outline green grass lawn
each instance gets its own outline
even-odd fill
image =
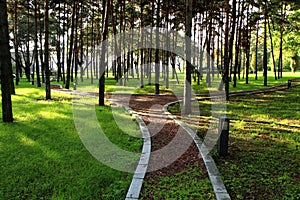
[[[132,174],[118,171],[104,165],[90,155],[80,139],[75,128],[72,113],[72,97],[70,96],[52,92],[53,100],[49,101],[44,100],[45,93],[43,88],[39,89],[24,82],[21,82],[21,86],[18,86],[16,90],[17,95],[13,95],[13,109],[15,122],[6,124],[0,122],[0,199],[116,199],[124,199],[127,191],[132,179]],[[97,108],[97,117],[102,128],[112,142],[120,147],[133,152],[141,152],[142,140],[123,133],[115,122],[111,111],[111,107],[107,106],[102,108]],[[117,109],[117,112],[123,120],[128,122],[134,120],[122,109]],[[135,130],[135,134],[140,134],[137,125],[131,125],[128,129]]]
[[[300,88],[299,86],[290,90],[262,95],[255,95],[232,98],[228,105],[228,116],[231,120],[229,150],[230,155],[224,158],[214,155],[216,161],[225,183],[233,199],[300,199],[300,156],[299,152],[300,138]]]
[[[149,196],[151,196],[151,199],[157,200],[162,199],[189,199],[206,200],[210,200],[215,199],[215,197],[212,186],[209,179],[203,171],[201,166],[195,165],[185,170],[170,177],[161,177],[158,182],[144,183],[147,189],[142,190],[141,199],[148,199]]]
[[[257,95],[249,95],[241,97],[232,97],[227,104],[227,116],[231,119],[230,126],[229,155],[225,157],[219,157],[215,147],[211,152],[216,162],[225,184],[232,199],[300,199],[300,156],[299,152],[300,142],[300,85],[289,90]],[[205,138],[211,117],[211,110],[212,102],[208,101],[202,101],[199,103],[201,116],[197,116],[194,120],[189,120],[189,125],[193,127],[198,127],[198,133],[201,138]],[[180,104],[176,104],[168,108],[171,112],[178,113]]]

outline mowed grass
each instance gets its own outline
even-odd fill
[[[209,179],[203,171],[201,166],[195,165],[185,170],[170,177],[163,177],[159,178],[158,182],[150,182],[144,183],[146,187],[142,190],[141,199],[152,199],[156,200],[163,199],[189,199],[206,200],[210,200],[215,199],[215,197],[212,186]]]
[[[232,97],[227,104],[227,115],[231,121],[230,122],[229,155],[225,157],[220,157],[217,152],[216,147],[211,151],[226,187],[232,199],[300,199],[300,156],[299,152],[300,144],[300,85],[289,90],[257,95],[248,95],[241,97]],[[201,116],[197,116],[194,120],[188,120],[189,125],[195,128],[198,126],[198,135],[204,139],[211,120],[212,102],[208,101],[199,102]],[[179,113],[180,105],[175,104],[168,108],[173,113]]]
[[[12,96],[13,102],[13,110],[15,122],[6,124],[0,121],[0,199],[117,199],[124,199],[132,179],[132,174],[115,170],[102,164],[91,155],[85,147],[79,137],[75,128],[72,111],[72,96],[56,93],[51,93],[54,100],[48,101],[44,100],[45,93],[43,88],[39,89],[24,82],[16,89],[17,95]],[[122,131],[115,122],[111,110],[110,106],[100,108],[96,108],[100,125],[110,140],[116,145],[129,151],[141,153],[142,139],[132,137]],[[123,120],[131,124],[128,129],[133,130],[136,135],[140,134],[137,125],[132,125],[132,118],[126,112],[119,108],[115,110]]]
[[[229,150],[229,154],[226,158],[219,157],[216,153],[214,156],[226,186],[233,199],[300,199],[300,155],[299,151],[300,139],[300,88],[299,86],[290,90],[262,95],[255,95],[232,98],[228,105],[228,116],[231,120]]]

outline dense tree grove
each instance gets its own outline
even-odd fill
[[[299,65],[300,47],[299,24],[300,12],[299,0],[185,0],[153,0],[149,1],[141,0],[108,0],[104,1],[96,0],[51,0],[47,1],[35,0],[7,0],[9,25],[14,66],[15,80],[17,85],[20,78],[24,76],[39,87],[46,82],[47,98],[51,98],[49,84],[51,74],[56,76],[56,80],[61,81],[67,89],[86,78],[92,83],[99,79],[100,93],[104,94],[104,79],[108,73],[112,73],[114,77],[125,85],[129,76],[140,78],[140,88],[147,84],[155,84],[156,94],[159,94],[159,78],[163,76],[167,88],[169,78],[176,78],[176,56],[170,51],[164,51],[159,47],[176,48],[176,38],[168,38],[167,42],[158,38],[157,28],[152,30],[150,34],[145,33],[141,28],[148,27],[157,27],[164,28],[168,31],[181,31],[187,34],[201,51],[188,55],[193,62],[187,62],[186,76],[189,83],[190,76],[200,79],[204,76],[208,87],[217,75],[221,74],[223,82],[218,89],[225,89],[228,98],[230,81],[235,88],[237,79],[245,78],[247,84],[249,74],[262,71],[265,77],[264,84],[267,85],[267,79],[268,71],[272,70],[276,78],[282,78],[282,71],[291,68],[294,72]],[[101,42],[113,35],[127,31],[132,29],[141,30],[140,37],[133,36],[116,40],[108,45],[114,47],[115,60],[109,63],[105,49]],[[140,44],[155,43],[157,48],[146,48],[130,51],[135,40]],[[155,77],[152,76],[152,67],[146,63],[155,62]],[[186,43],[185,48],[191,48]],[[206,59],[203,52],[208,54]]]

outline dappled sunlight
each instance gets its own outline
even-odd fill
[[[49,148],[45,146],[40,144],[38,140],[36,140],[36,141],[23,134],[18,134],[18,136],[17,136],[20,143],[25,146],[28,147],[39,149],[47,158],[48,159],[52,159],[57,160],[61,159],[61,155],[57,152],[52,150]],[[61,151],[60,153],[62,153]]]
[[[56,112],[51,112],[51,110],[47,111],[40,111],[37,113],[36,113],[40,118],[47,119],[62,119],[70,117],[71,116],[67,116],[63,114]]]
[[[19,139],[20,143],[21,143],[26,146],[33,147],[37,145],[36,143],[37,142],[29,138],[24,135],[21,135]]]

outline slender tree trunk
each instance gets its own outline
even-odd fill
[[[45,0],[44,4],[45,6],[45,18],[44,23],[45,39],[44,43],[45,51],[45,61],[46,79],[46,98],[47,100],[51,99],[51,95],[50,80],[50,76],[49,59],[49,0]]]
[[[30,3],[28,0],[27,9],[27,25],[26,42],[26,50],[25,67],[25,74],[28,82],[30,82],[30,76],[31,74],[30,69],[31,65],[30,56]]]
[[[11,58],[9,44],[8,20],[7,13],[7,5],[6,0],[0,0],[0,54],[0,70],[1,74],[0,79],[1,83],[2,101],[2,118],[3,122],[13,122],[13,114],[12,109],[11,92],[12,88],[11,84],[12,78],[12,71]]]
[[[246,64],[245,68],[246,74],[246,84],[250,83],[249,82],[249,77],[250,61],[250,52],[251,42],[250,44],[251,39],[251,35],[252,29],[251,31],[251,26],[249,26],[249,22],[250,18],[249,19],[250,13],[249,14],[250,5],[247,5],[247,22],[246,29],[247,27],[246,34],[246,50],[245,55],[246,53]]]
[[[230,35],[229,48],[229,60],[230,76],[230,82],[232,77],[231,75],[232,73],[233,59],[233,48],[234,40],[236,25],[236,0],[233,0],[232,3],[232,23],[231,27],[232,27]]]
[[[62,28],[63,42],[62,47],[63,45],[62,54],[62,59],[61,63],[62,63],[61,67],[62,71],[62,77],[64,85],[66,83],[65,70],[65,48],[66,50],[65,43],[65,29],[66,23],[63,23]],[[64,20],[66,17],[66,2],[64,2],[63,11],[64,9],[63,14]]]
[[[34,15],[35,13],[34,22],[34,32],[35,30],[34,37],[34,51],[35,63],[37,79],[37,86],[40,87],[41,87],[40,72],[39,60],[38,43],[38,14],[37,12],[38,8],[38,4],[37,0],[35,0],[34,3],[35,8]]]
[[[144,65],[143,67],[145,57],[144,54],[144,50],[145,49],[141,48],[140,53],[141,62],[140,69],[140,88],[144,88]],[[140,31],[141,37],[141,44],[143,48],[144,36],[144,30],[143,32],[144,24],[143,14],[144,8],[144,2],[141,2],[141,15],[140,13],[141,23]]]
[[[263,60],[263,67],[264,71],[263,69],[264,79],[264,86],[267,86],[267,82],[268,66],[267,49],[267,8],[265,8],[264,12],[264,43]],[[265,7],[267,6],[267,0],[265,0]]]
[[[160,4],[161,4],[160,0],[157,1],[156,20],[156,41],[155,58],[155,94],[158,95],[160,93],[159,88],[160,67],[159,50],[160,49],[159,34],[160,16]]]
[[[238,12],[240,17],[238,19],[239,24],[237,28],[237,32],[236,37],[237,37],[235,47],[235,58],[234,69],[233,86],[235,88],[237,84],[237,75],[239,60],[239,56],[241,40],[242,26],[243,19],[241,13],[245,12],[244,11],[244,1],[242,1],[241,5],[239,4]],[[240,10],[241,8],[242,6],[242,10]]]
[[[166,15],[166,21],[167,37],[167,42],[166,46],[167,44],[166,60],[166,88],[169,88],[169,69],[170,53],[170,45],[169,28],[169,10],[167,9]],[[170,2],[171,1],[167,0],[167,7],[168,8],[170,4]],[[150,56],[151,58],[151,55]]]
[[[183,113],[187,115],[191,113],[192,112],[191,107],[191,74],[192,70],[191,59],[191,46],[192,26],[192,10],[193,0],[186,0],[186,15],[185,28],[185,32],[186,58],[186,64],[185,79],[184,88]]]
[[[270,23],[269,18],[267,23],[268,23],[269,34],[271,46],[271,51],[273,63],[273,68],[275,79],[276,81],[277,79],[276,65],[275,61],[274,52],[273,42],[273,38],[272,36]]]
[[[259,35],[259,21],[257,24],[256,39],[256,45],[255,56],[256,54],[255,63],[255,80],[258,80],[258,51]]]
[[[61,31],[60,27],[61,19],[60,15],[61,9],[61,3],[59,0],[58,5],[58,18],[57,35],[57,42],[56,46],[57,58],[57,66],[58,70],[57,77],[57,81],[59,82],[61,78],[61,72],[62,74],[61,65],[61,46],[60,48],[61,44]]]
[[[99,89],[99,106],[104,106],[105,88],[105,63],[106,45],[106,41],[108,33],[108,16],[109,0],[103,0],[102,22],[102,39],[100,63],[100,70]]]
[[[69,54],[67,60],[67,75],[65,88],[68,89],[70,89],[71,73],[72,62],[73,54],[74,36],[75,24],[76,6],[76,1],[73,1],[72,6],[73,4],[73,9],[71,23],[71,33],[70,37]]]
[[[225,11],[226,15],[225,30],[224,55],[224,68],[223,73],[222,82],[219,88],[221,90],[223,87],[223,83],[225,86],[226,99],[228,102],[229,98],[229,68],[230,64],[229,47],[229,29],[230,31],[229,24],[229,19],[230,21],[229,15],[230,9],[229,4],[229,0],[226,0],[226,6]]]
[[[20,67],[20,64],[19,59],[20,61],[19,54],[19,48],[18,31],[18,0],[15,0],[14,9],[14,41],[15,55],[16,71],[16,85],[19,85],[20,78],[19,80],[20,75],[19,71]]]

